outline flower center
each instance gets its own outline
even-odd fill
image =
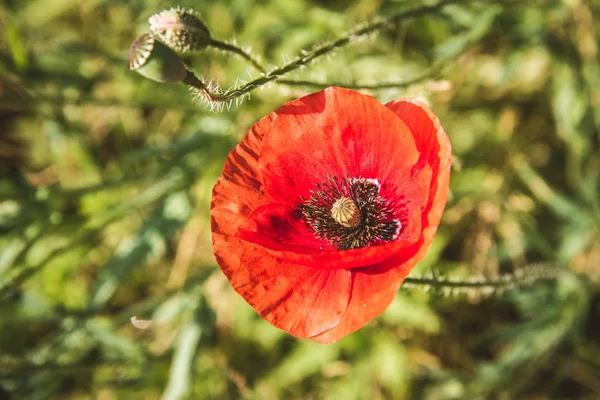
[[[354,227],[358,225],[361,221],[361,215],[356,205],[352,199],[346,197],[342,197],[334,202],[331,208],[331,215],[334,220],[338,223],[346,227]]]
[[[298,205],[306,223],[312,228],[316,237],[323,240],[328,240],[340,250],[365,247],[376,244],[386,243],[398,237],[402,227],[400,221],[395,219],[393,211],[387,207],[384,199],[379,195],[380,185],[377,180],[360,178],[346,178],[328,177],[327,181],[317,185],[315,190],[311,190],[311,198],[303,199],[303,203]]]

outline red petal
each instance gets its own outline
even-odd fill
[[[451,161],[451,144],[438,119],[425,104],[415,99],[405,99],[385,104],[406,123],[414,134],[417,147],[433,170],[433,176],[438,178],[431,180],[430,196],[426,206],[423,210],[423,232],[421,240],[413,246],[413,251],[408,250],[401,254],[396,255],[375,266],[353,271],[353,285],[350,303],[343,318],[335,328],[313,337],[313,340],[324,343],[332,343],[359,329],[386,309],[394,298],[399,286],[416,263],[423,259],[438,227],[447,198]],[[412,253],[411,258],[405,256]],[[371,269],[372,273],[367,273]]]
[[[403,262],[393,261],[393,262],[365,268],[358,270],[353,270],[353,284],[350,302],[339,324],[327,331],[310,338],[321,343],[333,343],[360,329],[375,317],[383,313],[393,300],[402,282],[406,278],[417,261],[413,258]]]
[[[327,181],[328,174],[340,178],[348,176],[376,179],[398,187],[399,179],[410,174],[411,169],[419,158],[412,134],[405,124],[384,106],[372,97],[342,88],[331,87],[325,90],[288,103],[277,110],[275,119],[264,141],[259,165],[266,191],[275,201],[291,204],[299,204],[301,196],[309,197],[309,190],[314,189],[317,184]]]
[[[327,270],[296,265],[271,256],[255,246],[239,241],[220,242],[220,252],[216,254],[217,260],[233,287],[265,320],[297,337],[309,337],[327,330],[338,324],[348,305],[351,285],[351,272],[346,270]]]
[[[317,268],[309,268],[278,261],[274,258],[268,259],[261,255],[254,261],[265,268],[264,274],[270,278],[257,283],[252,281],[247,287],[239,287],[239,291],[244,297],[258,312],[261,316],[275,326],[288,332],[296,337],[310,337],[335,327],[339,322],[349,304],[352,275],[350,271],[342,270],[325,270]],[[259,271],[264,268],[257,268],[253,265],[254,272]]]
[[[349,302],[351,275],[349,271],[328,271],[291,264],[278,259],[268,254],[265,250],[236,238],[235,234],[239,227],[252,210],[271,200],[264,196],[257,165],[263,136],[273,119],[273,115],[264,118],[252,127],[241,143],[231,152],[226,161],[222,176],[213,189],[213,201],[211,205],[211,227],[213,234],[213,247],[218,263],[236,291],[270,323],[296,336],[303,337],[312,336],[337,325]]]
[[[300,210],[287,204],[277,203],[269,203],[254,210],[238,230],[236,236],[243,240],[269,249],[282,258],[286,259],[285,254],[279,254],[278,251],[289,252],[295,252],[301,254],[309,254],[321,249],[326,249],[331,252],[337,252],[336,248],[331,247],[328,243],[316,238],[304,221]]]
[[[243,216],[248,216],[253,209],[269,201],[263,194],[263,189],[258,168],[258,161],[264,135],[273,121],[274,117],[271,113],[252,126],[240,144],[230,153],[225,162],[222,175],[213,189],[211,208],[211,227],[214,233],[216,227],[224,235],[233,236],[243,221]]]
[[[447,200],[451,165],[451,145],[448,137],[441,125],[439,120],[426,104],[416,99],[409,98],[391,102],[386,104],[396,115],[406,123],[413,133],[417,147],[421,153],[425,155],[429,164],[433,170],[433,178],[430,188],[429,202],[424,211],[423,232],[425,248],[429,246],[437,230]]]

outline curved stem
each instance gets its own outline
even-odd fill
[[[392,82],[385,82],[374,84],[351,84],[340,82],[321,82],[306,80],[292,80],[280,79],[276,83],[288,86],[297,86],[310,87],[318,89],[324,89],[331,86],[336,86],[354,90],[379,90],[393,88],[402,88],[421,81],[423,79],[412,79],[404,81]]]
[[[208,86],[195,76],[193,72],[187,70],[187,75],[181,82],[193,88],[197,89],[200,94],[207,100],[211,102],[223,102],[229,100],[225,95],[218,94],[211,91]]]
[[[396,81],[385,82],[369,84],[354,84],[330,82],[318,82],[307,80],[295,80],[279,79],[276,83],[292,86],[306,86],[320,88],[325,88],[331,86],[339,86],[356,90],[380,90],[394,88],[401,88],[430,79],[437,75],[441,74],[442,70],[450,64],[484,36],[492,25],[495,18],[499,13],[498,8],[494,8],[482,14],[480,18],[480,22],[466,31],[458,41],[455,39],[451,40],[453,50],[445,52],[445,54],[432,63],[433,64],[420,73],[410,78]]]
[[[251,64],[257,69],[262,72],[266,71],[265,67],[249,53],[242,49],[232,44],[219,41],[211,38],[210,46],[226,51],[234,53],[240,56],[246,60]]]
[[[338,39],[317,47],[287,64],[277,68],[250,82],[237,89],[221,94],[212,93],[207,86],[197,79],[193,80],[193,74],[189,73],[191,84],[184,80],[185,83],[198,89],[206,99],[212,102],[224,102],[244,96],[253,90],[270,82],[274,81],[287,74],[338,48],[342,47],[359,37],[379,30],[405,19],[436,11],[450,4],[464,2],[469,0],[443,0],[433,5],[427,5],[411,8],[385,19],[381,19],[357,29]],[[221,48],[225,50],[234,52],[245,58],[255,66],[260,69],[260,64],[254,60],[252,56],[235,46],[214,40],[211,45]]]
[[[293,80],[281,79],[277,80],[277,83],[289,86],[305,86],[323,89],[332,86],[337,86],[355,90],[379,90],[395,88],[401,88],[418,83],[430,78],[438,73],[441,69],[441,65],[435,65],[424,72],[414,77],[407,79],[394,82],[384,82],[373,84],[351,84],[340,82],[318,82],[306,80]]]

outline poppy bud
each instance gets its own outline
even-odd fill
[[[158,41],[148,34],[143,34],[137,38],[130,48],[129,53],[129,68],[136,71],[143,76],[154,81],[167,83],[180,82],[185,79],[188,73],[183,63],[175,51]]]
[[[177,7],[152,15],[149,19],[150,28],[154,35],[175,51],[182,53],[202,50],[211,43],[211,39],[210,34],[207,28],[192,10],[187,11],[181,8]]]

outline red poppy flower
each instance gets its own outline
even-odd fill
[[[357,330],[388,307],[399,287],[414,265],[424,257],[436,231],[447,199],[451,153],[450,143],[436,116],[422,103],[414,99],[403,99],[383,105],[373,98],[347,89],[333,87],[288,103],[253,125],[242,141],[228,156],[221,176],[213,190],[211,209],[214,254],[218,263],[236,291],[267,321],[297,337],[307,337],[319,342],[332,343]]]

